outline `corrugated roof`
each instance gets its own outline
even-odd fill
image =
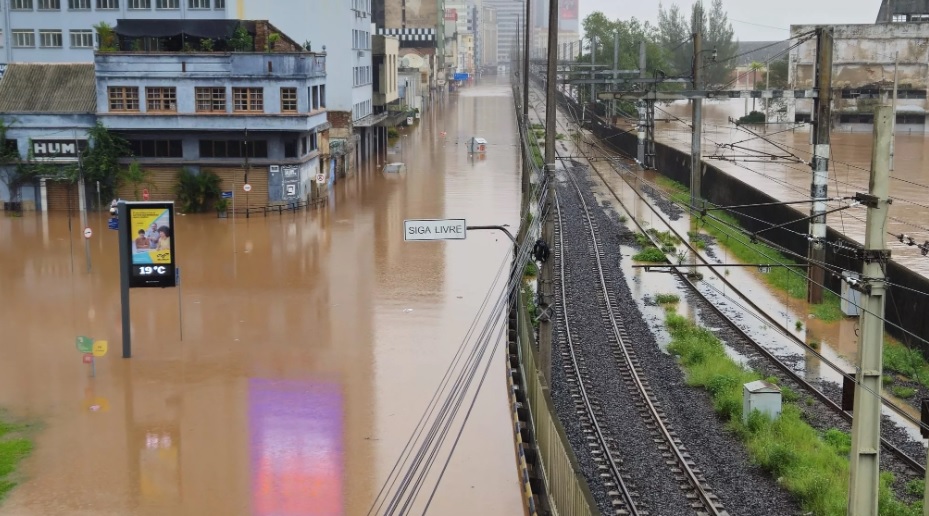
[[[37,64],[13,63],[8,66],[0,82],[0,113],[95,113],[96,107],[94,64]]]

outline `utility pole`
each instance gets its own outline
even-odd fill
[[[613,78],[612,89],[616,89],[618,79],[619,59],[620,41],[618,32],[614,33],[613,74]],[[613,120],[616,116],[616,102],[615,99],[611,101],[610,123],[613,124]]]
[[[554,189],[556,114],[555,90],[557,79],[556,69],[557,65],[557,45],[559,0],[549,0],[549,17],[547,55],[547,68],[546,101],[545,172],[546,188],[543,213],[545,217],[542,234],[542,239],[549,248],[553,247],[555,237],[554,232]],[[553,300],[554,258],[550,255],[542,265],[539,289],[541,293],[540,307],[543,313],[540,319],[539,339],[541,368],[546,385],[550,385],[551,376],[552,344],[553,339],[551,307]]]
[[[528,126],[529,83],[529,58],[531,50],[530,45],[531,36],[529,28],[531,17],[530,7],[532,2],[530,0],[526,0],[525,21],[525,35],[523,49],[523,76],[522,80],[523,92],[523,101],[522,112],[523,122]]]
[[[597,41],[595,36],[591,36],[591,64],[592,64],[590,76],[591,80],[596,78],[596,49]],[[595,109],[596,101],[596,86],[592,81],[590,86],[590,90],[591,96],[589,101],[592,105],[591,108],[594,109],[594,114],[596,113]]]
[[[695,215],[700,208],[698,204],[702,196],[702,98],[693,98],[692,103],[692,121],[693,125],[692,138],[691,167],[691,213]],[[702,44],[702,23],[703,17],[702,4],[698,3],[696,9],[693,31],[693,85],[695,90],[701,90],[703,71],[701,66]],[[690,261],[694,265],[690,271],[690,275],[696,278],[696,256]],[[696,220],[696,216],[692,216],[692,220]]]
[[[812,238],[808,251],[810,266],[808,270],[808,303],[818,304],[823,302],[823,285],[825,281],[825,271],[819,264],[825,262],[825,249],[824,242],[827,230],[826,217],[826,202],[828,186],[828,167],[830,155],[831,108],[832,92],[831,87],[833,56],[833,29],[829,27],[817,27],[817,51],[816,84],[817,96],[814,100],[813,166],[813,177],[811,187],[811,197],[815,200],[811,208],[810,231]]]
[[[528,135],[530,128],[528,116],[529,92],[530,33],[529,26],[531,1],[527,0],[526,5],[525,18],[526,22],[524,30],[522,72],[522,108],[520,124],[524,133]],[[531,175],[532,165],[530,161],[532,158],[528,152],[526,145],[521,145],[523,159],[522,180],[522,198],[520,216],[524,217],[528,211],[531,188]],[[524,241],[528,227],[527,221],[523,220],[518,235],[518,240],[521,245]]]
[[[883,104],[875,109],[873,146],[869,195],[858,196],[867,207],[866,230],[863,257],[861,296],[862,315],[858,343],[858,363],[853,413],[848,512],[848,516],[876,516],[878,511],[881,403],[882,361],[885,303],[885,264],[890,254],[886,248],[885,231],[889,208],[888,190],[892,119],[896,116],[890,106]]]
[[[645,148],[646,124],[647,119],[646,112],[646,101],[639,101],[637,104],[639,118],[637,135],[638,139],[637,158],[641,167],[646,169]],[[640,78],[645,78],[647,74],[646,71],[646,43],[644,40],[640,42],[639,57],[639,62]]]
[[[892,106],[894,114],[891,127],[890,159],[889,162],[889,170],[894,171],[895,146],[896,132],[895,130],[896,126],[896,113],[898,93],[898,76],[899,52],[895,52],[894,74],[893,91]]]

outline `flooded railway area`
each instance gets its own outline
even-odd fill
[[[781,200],[799,200],[809,198],[812,173],[808,163],[812,160],[809,125],[777,124],[748,127],[765,138],[758,138],[729,122],[730,118],[736,119],[744,114],[743,102],[739,100],[728,101],[708,101],[704,103],[704,160],[720,169]],[[921,244],[929,240],[929,143],[929,138],[922,134],[911,134],[907,131],[898,131],[896,135],[894,169],[891,173],[890,194],[894,201],[890,209],[887,231],[896,235],[907,234]],[[832,131],[828,193],[830,197],[849,197],[868,190],[872,142],[872,132],[843,132],[840,127]],[[682,122],[691,123],[690,106],[684,102],[676,102],[668,106],[656,107],[656,118],[664,120],[656,123],[656,140],[689,153],[691,144],[690,128]],[[828,224],[858,243],[863,243],[866,212],[865,208],[859,207],[828,215]],[[929,276],[929,259],[921,255],[920,248],[905,245],[888,235],[888,243],[895,261],[925,276]],[[781,156],[796,158],[805,163],[777,161],[759,155],[757,159],[744,157],[755,152],[728,146],[732,144]],[[756,110],[763,110],[759,100]],[[780,149],[765,140],[777,143]]]
[[[22,218],[0,217],[0,322],[5,360],[0,361],[0,406],[13,419],[35,423],[35,450],[19,467],[21,483],[3,503],[2,513],[20,515],[235,514],[365,515],[429,400],[510,248],[504,235],[474,231],[465,242],[403,243],[403,219],[460,217],[472,224],[517,224],[519,219],[518,139],[509,84],[492,80],[467,88],[432,107],[376,161],[406,162],[404,177],[385,177],[373,159],[353,177],[338,180],[325,209],[255,218],[217,219],[215,215],[178,216],[176,223],[177,260],[183,273],[181,289],[137,289],[132,292],[133,359],[120,359],[120,320],[116,231],[107,231],[106,215],[90,215],[92,272],[87,273],[78,215],[26,213]],[[498,371],[490,375],[430,509],[433,514],[517,514],[522,512],[502,357]],[[111,342],[108,356],[96,360],[95,378],[74,345],[77,335]],[[486,159],[471,159],[463,143],[476,134],[490,140]]]

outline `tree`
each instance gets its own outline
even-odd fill
[[[663,5],[659,2],[658,40],[663,50],[666,54],[670,69],[664,71],[669,75],[690,75],[691,70],[693,46],[692,41],[692,34],[689,24],[677,4],[672,4],[670,8],[666,10]]]
[[[120,169],[118,180],[119,184],[126,184],[131,185],[135,202],[140,200],[140,189],[143,187],[150,187],[153,185],[151,179],[152,173],[141,166],[137,161],[134,161],[127,167]]]
[[[229,45],[234,51],[241,52],[250,52],[254,51],[254,42],[253,38],[243,26],[239,25],[235,30],[229,41]]]
[[[114,28],[105,22],[100,22],[97,24],[92,26],[97,32],[99,39],[99,52],[114,52],[118,50],[118,39],[116,34]]]
[[[769,63],[768,68],[770,87],[776,89],[784,89],[788,87],[788,72],[789,66],[788,59],[785,57]]]
[[[659,3],[658,39],[667,56],[671,66],[668,74],[691,78],[693,71],[693,34],[699,25],[703,38],[703,49],[708,52],[699,55],[698,62],[702,68],[704,85],[725,85],[735,64],[730,58],[736,54],[738,46],[733,40],[734,32],[723,7],[722,0],[713,0],[709,12],[704,9],[701,2],[695,3],[692,9],[689,20],[685,18],[679,7],[675,3],[667,10]],[[710,53],[714,48],[717,52],[718,58],[716,62],[709,60]]]
[[[621,20],[611,20],[601,12],[594,12],[585,18],[583,22],[584,33],[596,43],[596,63],[604,65],[608,65],[611,69],[613,62],[613,43],[615,34],[619,34],[620,49],[619,58],[619,69],[638,69],[639,63],[640,43],[644,41],[646,45],[646,70],[649,75],[656,70],[660,69],[666,71],[668,64],[659,39],[659,32],[656,27],[647,22],[643,22],[633,17],[627,21]],[[590,48],[586,53],[580,57],[583,62],[590,62]]]
[[[124,139],[106,129],[102,123],[98,122],[88,131],[89,145],[82,151],[81,162],[85,180],[89,182],[100,182],[102,195],[106,198],[110,198],[114,196],[120,170],[119,160],[130,155],[128,142]]]
[[[711,49],[715,48],[719,57],[717,63],[713,63],[705,69],[704,78],[706,84],[723,85],[729,82],[729,77],[736,63],[731,58],[738,53],[738,44],[734,39],[734,31],[722,4],[722,0],[713,0],[704,28],[704,49]]]

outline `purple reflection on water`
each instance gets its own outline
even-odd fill
[[[343,459],[342,439],[343,401],[341,391],[338,384],[308,381],[286,381],[249,379],[249,415],[252,494],[252,513],[258,516],[337,516],[343,514],[342,491]]]

